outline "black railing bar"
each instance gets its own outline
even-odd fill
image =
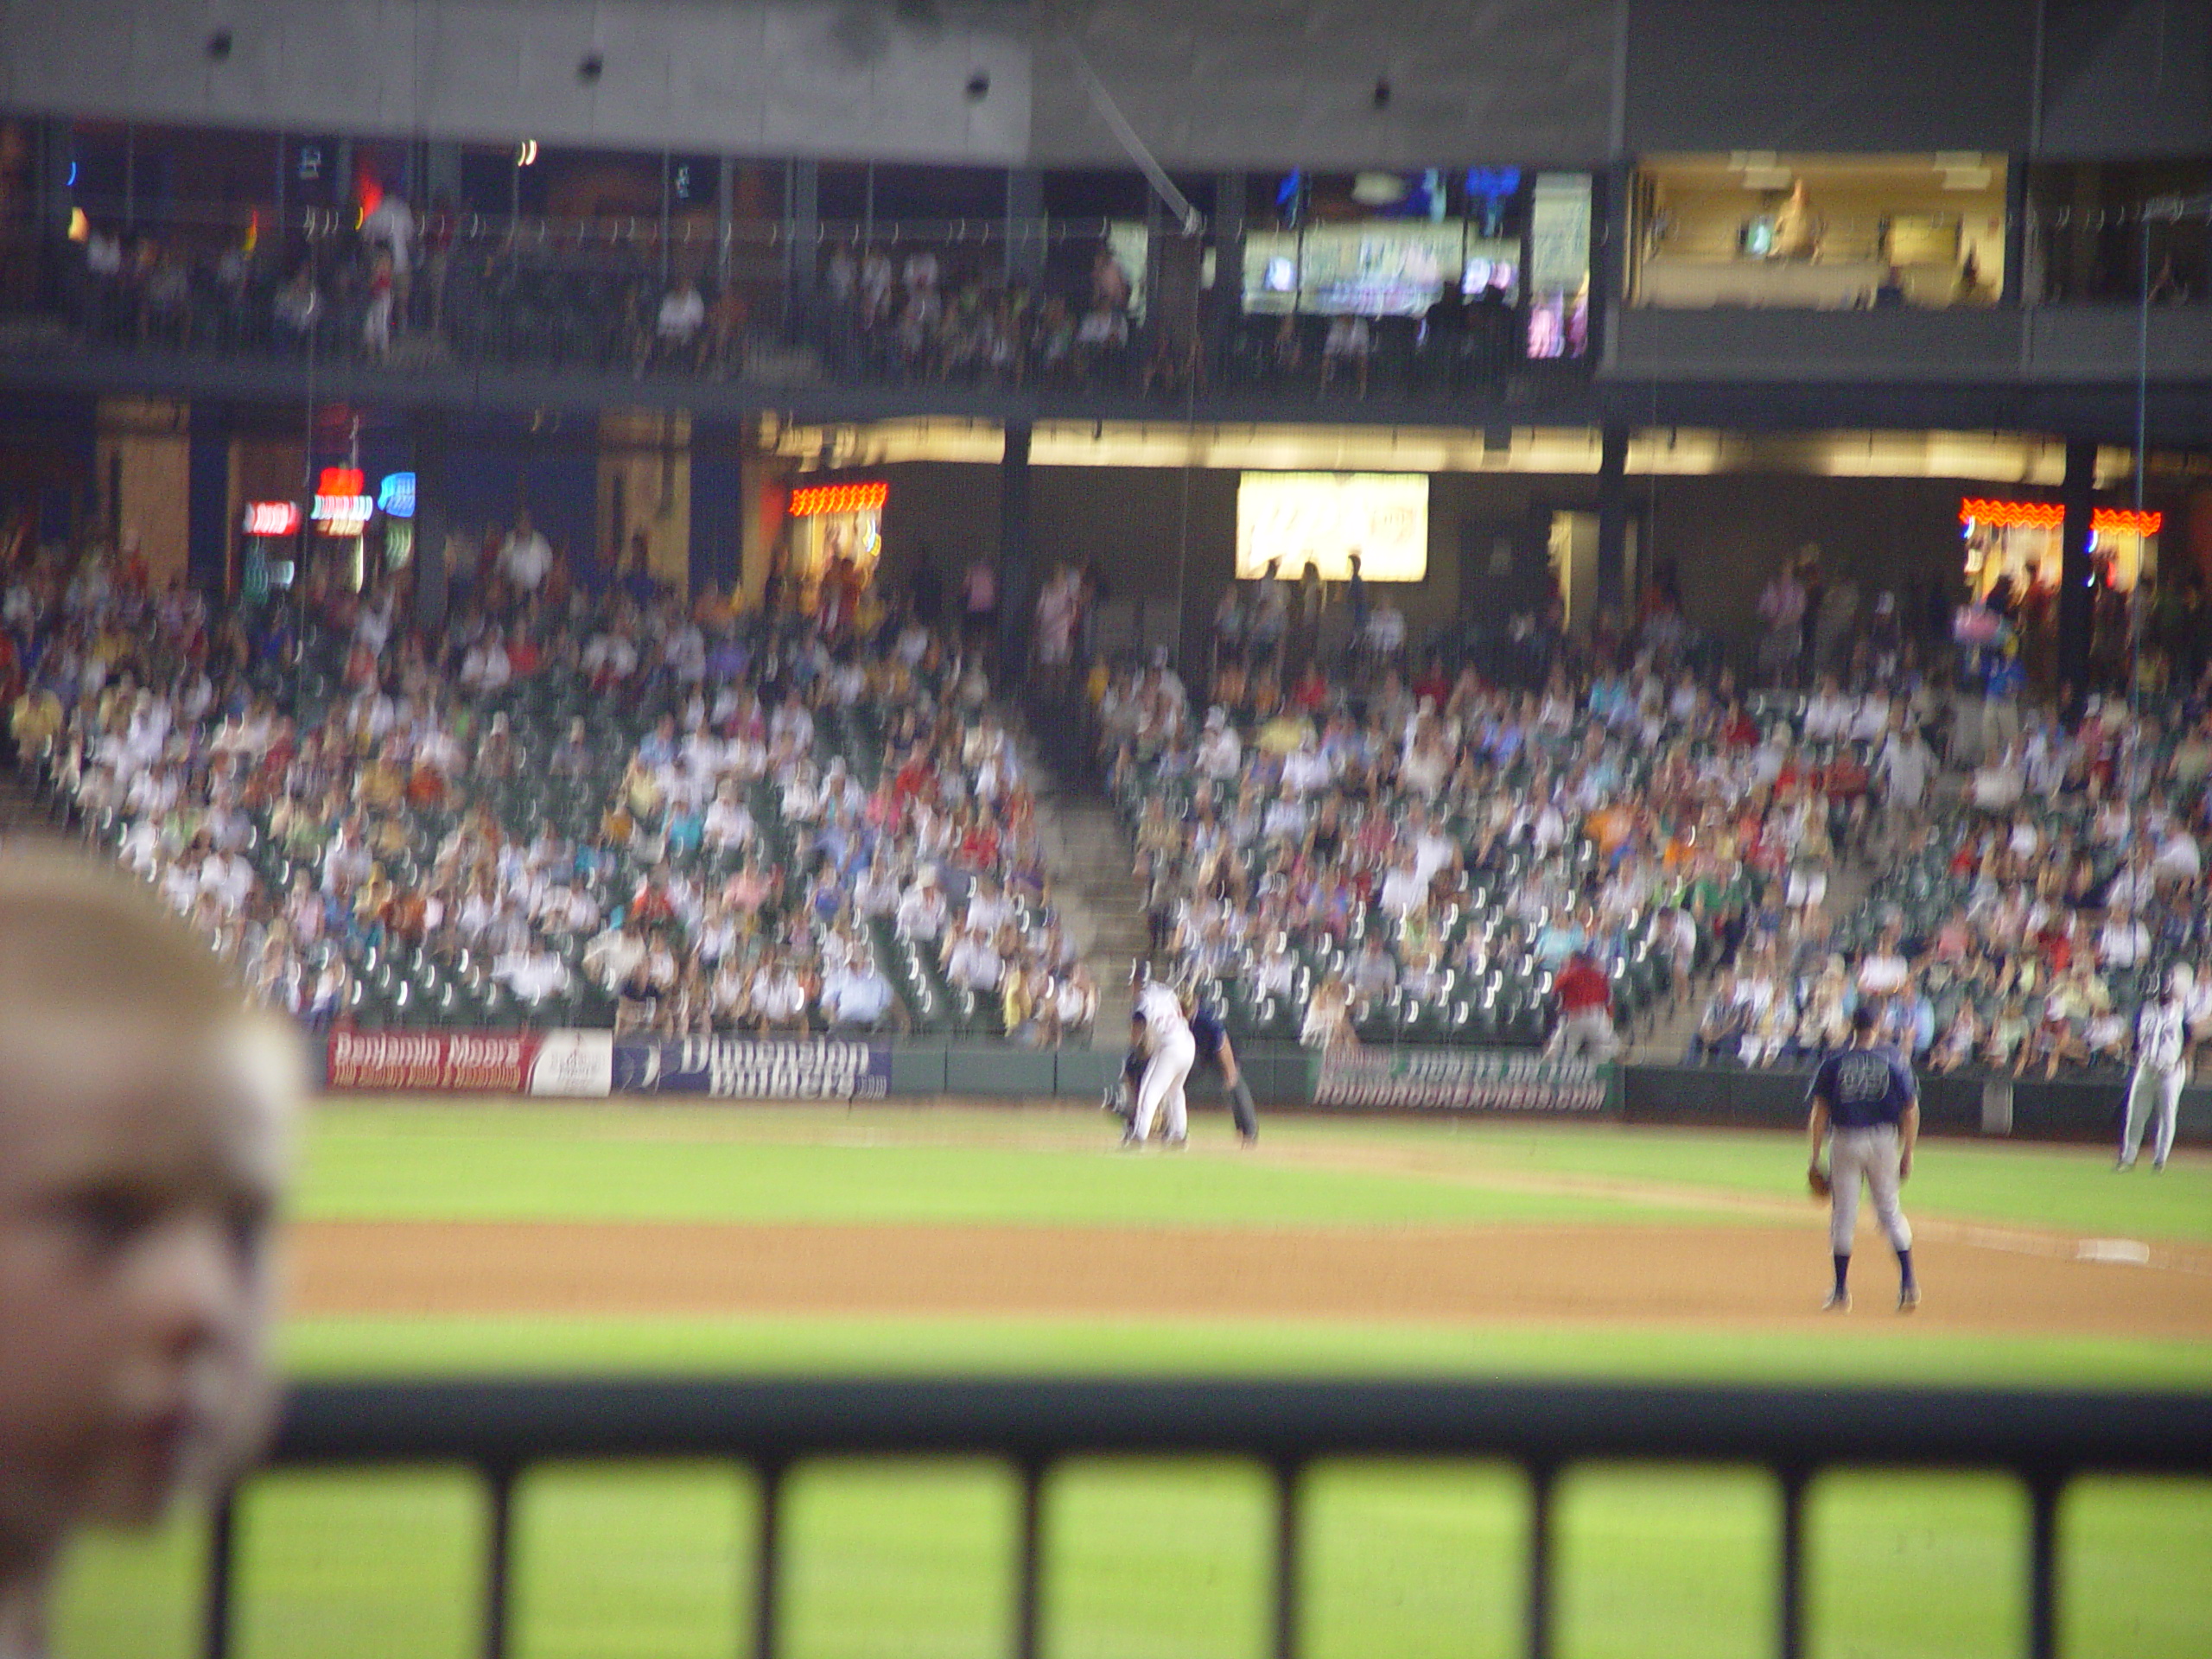
[[[1306,1470],[1302,1464],[1293,1462],[1279,1465],[1273,1472],[1275,1494],[1274,1586],[1272,1650],[1276,1659],[1298,1659],[1302,1637],[1300,1620],[1301,1554],[1300,1510]]]
[[[1019,1467],[1018,1551],[1013,1650],[1015,1659],[1039,1659],[1041,1622],[1041,1487],[1046,1465],[1027,1460]]]
[[[226,1497],[215,1506],[211,1520],[203,1595],[200,1649],[204,1659],[226,1659],[232,1650],[234,1599],[236,1508],[234,1497]]]
[[[1789,1466],[1777,1471],[1782,1498],[1781,1532],[1781,1559],[1778,1568],[1777,1647],[1780,1659],[1802,1659],[1805,1630],[1804,1496],[1808,1477],[1802,1467]]]
[[[512,1507],[512,1493],[518,1472],[517,1464],[503,1462],[483,1471],[488,1484],[489,1503],[484,1624],[481,1650],[486,1659],[505,1659],[509,1649]]]
[[[2027,1644],[2030,1659],[2054,1659],[2057,1650],[2056,1559],[2056,1515],[2063,1484],[2050,1478],[2037,1478],[2028,1483],[2031,1508],[2029,1607]]]
[[[1554,1525],[1553,1507],[1557,1470],[1548,1463],[1536,1462],[1524,1465],[1529,1485],[1528,1560],[1524,1639],[1527,1659],[1550,1659],[1553,1634]]]
[[[753,1659],[776,1659],[780,1612],[779,1596],[783,1494],[788,1465],[780,1459],[763,1459],[756,1465],[760,1486],[759,1518],[755,1541],[753,1630],[751,1646]]]
[[[1522,1383],[992,1379],[702,1381],[695,1379],[304,1383],[289,1398],[276,1452],[278,1462],[457,1461],[488,1465],[565,1456],[726,1456],[784,1464],[804,1456],[861,1452],[996,1455],[1017,1461],[1100,1453],[1246,1455],[1270,1465],[1331,1456],[1446,1453],[1534,1463],[1641,1458],[1800,1466],[1849,1465],[2007,1468],[2025,1478],[2058,1480],[2081,1469],[2200,1473],[2212,1469],[2212,1395],[2162,1393]]]

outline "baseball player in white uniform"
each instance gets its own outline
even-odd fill
[[[1147,1139],[1156,1118],[1163,1120],[1164,1137],[1170,1146],[1181,1146],[1187,1141],[1187,1112],[1184,1085],[1196,1058],[1196,1042],[1178,997],[1170,987],[1150,977],[1148,965],[1140,961],[1134,974],[1138,988],[1132,1019],[1131,1044],[1148,1057],[1138,1088],[1135,1111],[1124,1137],[1124,1145],[1141,1145]]]
[[[2127,1091],[2124,1124],[2115,1169],[2123,1172],[2135,1166],[2145,1126],[2153,1126],[2152,1168],[2164,1169],[2174,1141],[2179,1097],[2188,1076],[2188,1014],[2194,986],[2194,975],[2187,966],[2177,964],[2170,970],[2165,994],[2140,1008],[2136,1027],[2136,1063]]]

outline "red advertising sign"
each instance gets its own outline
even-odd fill
[[[247,503],[245,507],[244,530],[246,535],[279,537],[293,534],[299,528],[300,512],[297,505],[290,501],[262,501]]]
[[[329,1037],[327,1081],[332,1089],[403,1089],[430,1091],[471,1090],[518,1092],[524,1090],[538,1038],[535,1032],[498,1033],[404,1032],[335,1032]]]
[[[334,1032],[327,1039],[327,1084],[331,1090],[399,1090],[428,1092],[500,1092],[603,1098],[610,1090],[613,1039],[607,1030],[536,1030],[501,1033],[427,1031]]]
[[[888,482],[877,480],[800,487],[791,491],[787,512],[794,518],[882,510],[887,501]]]

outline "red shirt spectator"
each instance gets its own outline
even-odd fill
[[[1586,954],[1576,953],[1560,970],[1554,982],[1554,992],[1564,1016],[1569,1016],[1610,1009],[1611,995],[1609,979]]]

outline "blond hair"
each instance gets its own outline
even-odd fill
[[[157,901],[149,888],[108,865],[63,846],[48,844],[0,850],[0,1010],[105,1009],[177,1025],[212,1025],[249,1018],[245,995],[207,943]]]

